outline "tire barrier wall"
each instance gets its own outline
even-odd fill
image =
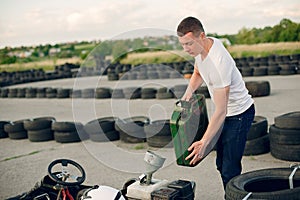
[[[182,62],[151,64],[135,66],[132,65],[116,63],[112,64],[109,61],[96,59],[96,67],[87,67],[69,63],[64,64],[59,66],[55,66],[55,70],[52,72],[46,72],[42,69],[36,70],[30,70],[15,72],[7,72],[5,71],[0,73],[0,87],[31,82],[67,78],[106,75],[110,81],[121,80],[133,80],[156,79],[179,78],[183,77],[189,79],[193,71],[193,66],[189,61]],[[249,57],[235,58],[236,64],[242,75],[243,76],[255,76],[278,75],[285,75],[300,74],[300,54],[296,54],[294,55],[286,55],[282,56],[276,55],[271,55],[267,57],[258,57],[260,58]],[[162,67],[167,67],[169,70],[162,70]]]
[[[5,71],[0,73],[0,87],[3,87],[13,85],[26,83],[40,81],[59,79],[66,78],[76,77],[77,72],[79,67],[81,67],[79,65],[68,63],[64,63],[66,64],[60,65],[55,67],[54,71],[50,72],[45,72],[45,71],[41,69],[35,70],[36,69],[22,71],[14,72],[7,72]]]
[[[187,87],[186,83],[185,85],[175,85],[174,87],[168,88],[164,87],[160,88],[155,88],[145,87],[147,88],[135,87],[121,88],[113,89],[105,87],[95,88],[89,88],[78,90],[73,90],[69,88],[35,88],[31,87],[25,88],[0,88],[0,98],[49,98],[47,99],[56,98],[86,98],[105,99],[109,98],[142,99],[169,99],[174,98],[179,99],[184,93]],[[271,91],[270,84],[268,81],[249,81],[245,82],[248,90],[252,97],[259,97],[266,96],[270,95]],[[206,98],[210,98],[210,95],[206,86],[201,86],[194,92],[197,94],[203,94]]]
[[[122,119],[114,117],[107,117],[95,119],[88,122],[84,125],[79,122],[59,122],[53,117],[46,116],[30,119],[24,119],[11,122],[9,121],[0,121],[0,138],[20,139],[24,139],[28,138],[31,142],[38,142],[54,140],[61,143],[74,142],[79,142],[83,140],[89,139],[95,142],[103,142],[120,140],[126,143],[134,143],[147,142],[150,147],[172,147],[172,139],[170,129],[170,123],[169,119],[152,121],[147,117],[143,116],[135,116],[130,118]],[[295,111],[275,117],[275,124],[271,125],[268,133],[268,122],[265,116],[256,116],[248,133],[244,154],[244,156],[258,155],[271,152],[271,155],[276,158],[288,161],[300,161],[300,111]]]
[[[92,120],[88,122],[84,125],[80,122],[58,121],[53,117],[46,116],[30,119],[23,119],[11,122],[12,121],[0,121],[0,138],[9,138],[14,140],[27,139],[32,142],[41,142],[53,140],[59,143],[70,143],[83,141],[89,139],[94,142],[104,142],[120,140],[126,143],[143,143],[147,142],[150,147],[162,148],[163,147],[172,147],[171,143],[172,139],[168,119],[150,122],[150,118],[143,116],[136,116],[129,118],[122,119],[113,117],[105,117]]]

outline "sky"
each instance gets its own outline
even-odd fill
[[[227,34],[236,34],[242,28],[262,28],[266,26],[273,26],[279,23],[281,19],[287,18],[295,22],[300,23],[300,0],[205,0],[106,0],[0,0],[0,48],[7,46],[11,47],[62,43],[63,42],[105,40],[123,38],[133,38],[137,37],[175,34],[177,26],[182,19],[188,16],[193,16],[198,18],[203,24],[204,28],[207,33]]]

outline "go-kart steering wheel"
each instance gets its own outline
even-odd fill
[[[77,163],[74,161],[67,159],[57,159],[50,163],[48,167],[48,173],[50,178],[55,182],[61,185],[66,186],[74,186],[79,185],[84,182],[84,181],[86,177],[84,169]],[[69,164],[76,167],[79,171],[80,172],[80,176],[75,175],[71,174],[70,173],[68,169],[68,164]],[[57,164],[61,164],[63,166],[62,167],[61,171],[56,172],[52,172],[52,168]],[[74,181],[68,181],[68,179],[72,179]]]

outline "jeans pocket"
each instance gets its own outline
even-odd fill
[[[240,117],[229,117],[227,118],[226,118],[224,126],[222,133],[223,134],[224,142],[227,142],[234,139],[239,140],[241,131],[242,131],[242,118]]]

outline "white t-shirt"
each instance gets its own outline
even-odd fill
[[[253,103],[254,101],[249,94],[241,75],[236,66],[235,62],[220,40],[210,37],[213,41],[213,44],[209,51],[207,56],[203,61],[200,54],[195,57],[195,62],[200,74],[207,86],[211,97],[212,101],[214,101],[213,93],[214,89],[221,88],[225,88],[226,86],[230,86],[229,97],[227,109],[227,116],[232,116],[240,114],[247,110]]]

